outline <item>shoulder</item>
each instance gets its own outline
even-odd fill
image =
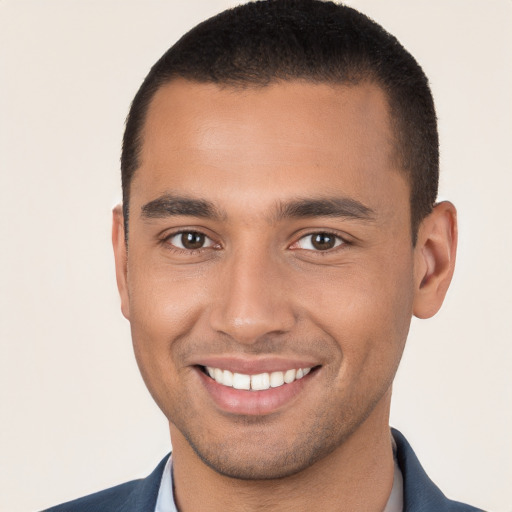
[[[164,468],[169,456],[168,454],[147,478],[131,481],[91,494],[87,496],[46,509],[42,512],[113,512],[134,511],[147,512],[154,510]]]
[[[139,480],[134,480],[81,498],[58,505],[45,510],[44,512],[89,512],[96,511],[98,512],[118,510],[127,501],[139,482]]]

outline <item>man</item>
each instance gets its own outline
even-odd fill
[[[136,358],[147,387],[169,421],[173,450],[147,479],[128,483],[49,510],[140,511],[296,510],[353,511],[471,511],[475,508],[448,500],[427,477],[403,435],[388,428],[392,382],[404,347],[412,315],[427,319],[439,310],[453,274],[456,246],[456,212],[451,202],[436,203],[438,176],[438,141],[434,107],[427,80],[418,64],[389,33],[353,9],[315,0],[279,0],[244,5],[206,21],[188,33],[155,64],[134,99],[127,121],[122,154],[123,205],[114,210],[113,235],[117,279],[124,316],[130,321]]]

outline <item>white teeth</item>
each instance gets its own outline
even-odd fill
[[[270,385],[270,377],[268,373],[261,373],[263,374],[252,375],[251,378],[251,389],[254,390],[264,390],[269,389]]]
[[[223,382],[223,370],[219,369],[220,368],[215,368],[214,373],[214,379],[219,382]]]
[[[296,370],[294,369],[290,369],[292,370],[287,370],[284,375],[284,382],[289,384],[290,383],[291,383],[295,380],[296,376]]]
[[[278,387],[283,385],[284,383],[284,376],[283,372],[277,371],[279,372],[272,372],[270,375],[270,386],[273,387]]]
[[[218,383],[228,387],[232,387],[236,389],[259,391],[279,387],[286,383],[289,384],[306,376],[311,370],[311,368],[307,368],[291,369],[284,372],[280,371],[250,375],[238,373],[233,373],[228,370],[223,370],[219,368],[206,367],[207,374]]]
[[[233,373],[233,378],[232,387],[236,389],[247,390],[249,390],[251,385],[251,377],[252,376],[243,374],[237,373]],[[218,383],[223,384],[223,381]]]
[[[223,373],[223,379],[222,383],[226,386],[233,386],[233,373],[228,370],[224,370]]]

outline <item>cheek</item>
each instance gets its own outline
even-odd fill
[[[130,301],[130,324],[135,355],[142,375],[152,394],[163,392],[178,375],[181,367],[176,359],[176,344],[193,330],[204,307],[204,298],[207,292],[203,277],[184,273],[165,265],[137,264],[137,259],[133,257],[128,269],[128,285]]]
[[[133,272],[129,281],[130,297],[130,323],[134,353],[140,372],[147,387],[154,400],[167,418],[179,417],[178,408],[187,406],[186,396],[180,392],[181,381],[186,377],[186,370],[179,356],[179,347],[182,340],[187,339],[197,322],[201,306],[200,293],[192,287],[195,281],[173,278],[170,272],[157,272],[148,268],[143,272],[138,273]]]
[[[413,293],[412,267],[410,257],[404,257],[401,262],[392,262],[381,259],[373,264],[353,265],[332,270],[330,274],[323,279],[321,293],[314,283],[302,287],[302,300],[307,301],[311,319],[338,344],[342,357],[342,371],[371,378],[376,375],[395,371],[401,356],[409,328],[412,313]]]
[[[130,305],[131,323],[141,330],[158,338],[164,337],[168,340],[190,329],[194,323],[204,303],[206,292],[205,271],[200,269],[194,270],[172,267],[164,262],[154,264],[148,259],[134,257],[128,269],[128,285],[130,297]]]

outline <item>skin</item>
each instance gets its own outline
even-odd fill
[[[158,90],[148,110],[140,165],[131,184],[128,244],[126,248],[121,207],[114,210],[113,239],[123,315],[130,321],[136,357],[147,387],[169,421],[172,441],[176,499],[180,510],[340,510],[383,510],[393,482],[393,461],[388,423],[392,381],[401,358],[412,314],[426,319],[440,308],[453,272],[456,244],[455,208],[449,203],[440,203],[421,224],[415,247],[411,237],[408,180],[396,166],[386,96],[375,84],[351,86],[285,82],[258,88],[237,89],[176,80]],[[246,364],[287,364],[291,361],[307,362],[315,367],[292,398],[276,408],[234,413],[218,405],[204,384],[205,377],[196,366],[209,358]],[[326,215],[314,210],[310,216],[287,216],[285,205],[298,199],[340,198],[365,206],[365,214]],[[144,206],[168,196],[207,201],[218,215],[162,213],[144,214]],[[179,248],[182,231],[205,234],[202,249]],[[320,250],[311,244],[312,234],[329,233],[337,246]]]

